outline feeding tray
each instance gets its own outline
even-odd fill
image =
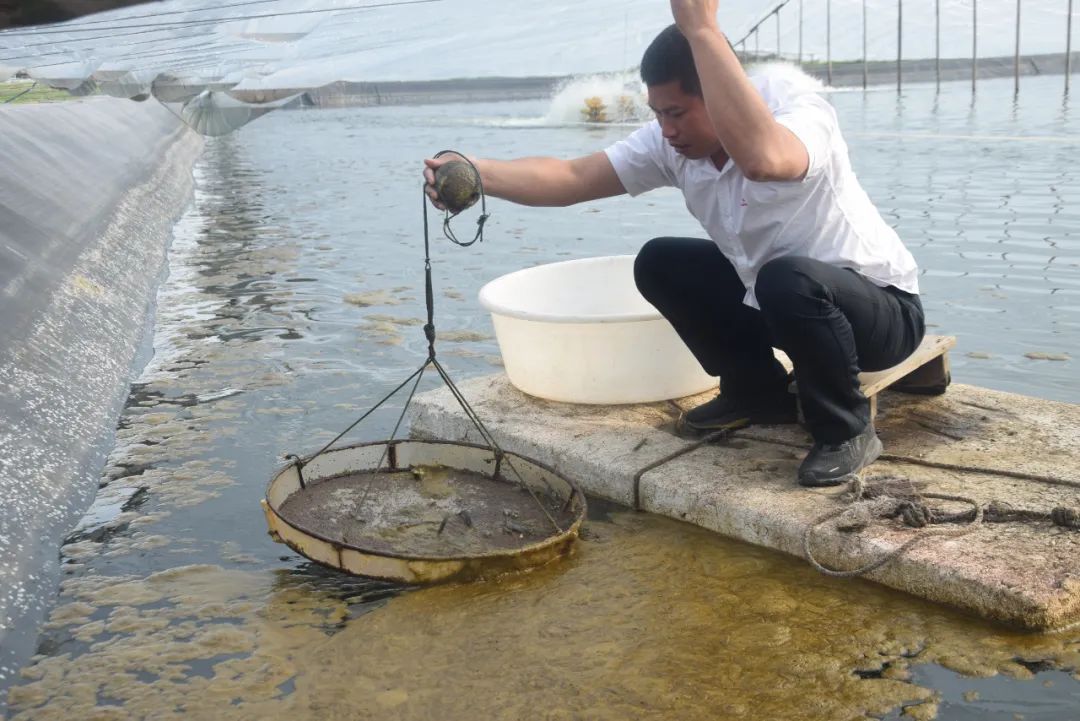
[[[272,537],[317,563],[353,574],[418,584],[465,580],[540,566],[568,553],[585,516],[586,500],[575,484],[547,466],[523,456],[482,446],[448,441],[392,440],[341,447],[284,467],[272,479],[262,503]]]
[[[272,478],[262,504],[271,536],[317,563],[353,574],[417,584],[469,579],[540,566],[568,553],[585,516],[586,502],[580,490],[556,471],[532,459],[502,450],[450,378],[435,353],[434,301],[425,190],[423,209],[427,358],[417,370],[314,455],[304,459],[296,457]],[[429,368],[436,371],[486,442],[484,446],[448,441],[396,440],[396,435],[420,383]],[[409,384],[413,385],[389,440],[331,449],[337,441]],[[458,162],[454,183],[470,178],[469,193],[478,192],[482,210],[475,236],[469,241],[459,241],[451,231],[449,210],[443,226],[445,236],[459,246],[468,247],[482,239],[487,207],[478,170],[467,160]],[[461,208],[442,194],[438,195],[455,216]]]

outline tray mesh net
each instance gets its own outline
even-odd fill
[[[279,508],[280,516],[291,524],[328,540],[376,553],[433,558],[445,557],[478,556],[491,552],[521,549],[557,535],[574,523],[574,510],[562,499],[538,492],[535,498],[521,484],[468,471],[438,466],[418,466],[405,470],[360,472],[314,482],[289,497]]]

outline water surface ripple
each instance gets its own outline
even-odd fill
[[[268,540],[257,500],[284,452],[312,452],[415,369],[425,358],[419,160],[444,146],[496,157],[543,153],[566,156],[597,150],[625,134],[626,128],[545,125],[543,102],[278,113],[208,146],[196,169],[196,202],[177,227],[169,277],[159,296],[154,357],[132,389],[98,499],[63,551],[65,581],[36,656],[14,681],[7,703],[12,718],[552,718],[898,718],[902,708],[914,718],[1060,719],[1077,710],[1078,633],[1039,637],[1012,633],[865,582],[838,582],[818,576],[799,562],[670,521],[598,507],[574,559],[533,574],[466,586],[412,591],[320,570]],[[984,81],[974,102],[965,86],[834,94],[858,176],[920,262],[927,312],[935,332],[958,335],[954,380],[1072,402],[1080,401],[1080,194],[1075,100],[1062,104],[1056,79],[1033,78],[1014,104],[1009,82]],[[467,250],[437,240],[433,247],[440,357],[457,378],[499,370],[498,350],[475,293],[489,279],[517,268],[566,258],[634,252],[652,236],[701,233],[673,191],[556,210],[521,208],[493,200],[486,242]],[[354,440],[384,438],[401,408],[392,404],[355,431]]]

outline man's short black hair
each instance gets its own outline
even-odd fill
[[[646,50],[642,59],[640,72],[642,80],[647,86],[659,85],[678,80],[683,91],[698,97],[702,96],[701,85],[689,43],[676,25],[672,24],[659,33]]]

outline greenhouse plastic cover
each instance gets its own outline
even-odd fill
[[[635,66],[648,43],[671,19],[668,0],[257,0],[166,0],[93,15],[64,23],[0,31],[0,81],[18,72],[53,87],[142,99],[150,93],[170,102],[186,102],[206,91],[252,90],[303,91],[338,81],[399,81],[494,77],[563,76],[626,70]],[[767,19],[746,49],[778,49],[792,57],[802,37],[804,59],[822,59],[825,55],[826,0],[792,0],[776,18]],[[1021,39],[1026,53],[1063,51],[1066,0],[1025,0]],[[1014,50],[1015,5],[1011,2],[979,3],[979,48],[981,56],[1010,55]],[[863,0],[831,0],[832,58],[861,58]],[[897,43],[897,0],[867,0],[870,58],[895,59]],[[943,55],[957,58],[970,51],[972,0],[941,0]],[[934,56],[934,2],[908,3],[903,29],[905,58]],[[720,5],[720,23],[734,43],[777,4],[750,0],[727,0]]]

